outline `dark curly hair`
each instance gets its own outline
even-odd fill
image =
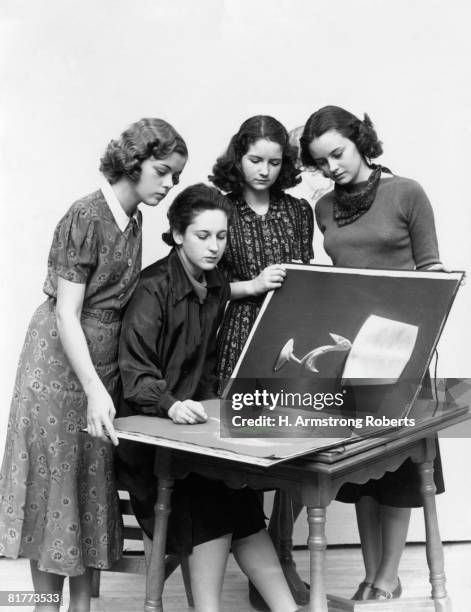
[[[308,168],[316,165],[309,150],[310,145],[314,139],[319,137],[330,130],[335,130],[353,142],[362,156],[368,160],[379,157],[383,153],[382,144],[379,140],[369,116],[365,112],[363,121],[348,111],[338,106],[325,106],[314,113],[309,117],[300,140],[301,150],[301,163]]]
[[[300,182],[299,171],[296,167],[297,150],[289,142],[289,137],[287,131],[281,123],[271,116],[258,115],[248,119],[240,126],[239,130],[231,139],[226,152],[218,158],[212,170],[213,174],[208,177],[210,181],[224,192],[242,193],[245,183],[241,167],[241,159],[247,152],[250,146],[260,139],[266,139],[279,144],[282,149],[282,160],[280,173],[276,181],[271,188],[272,192],[277,193],[294,186]]]
[[[215,188],[202,183],[198,183],[185,189],[177,195],[168,210],[167,215],[169,221],[170,229],[161,235],[164,242],[170,246],[175,246],[175,242],[173,236],[173,230],[183,235],[187,228],[193,221],[197,213],[207,210],[220,210],[225,213],[229,221],[232,214],[232,205],[226,197]]]
[[[182,137],[171,125],[162,119],[152,118],[143,118],[133,124],[121,134],[120,139],[110,141],[102,158],[99,168],[111,185],[124,176],[128,177],[133,182],[137,182],[140,176],[142,162],[151,157],[158,159],[167,157],[174,152],[188,158],[187,147]]]

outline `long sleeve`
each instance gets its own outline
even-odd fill
[[[123,387],[123,397],[137,413],[150,414],[161,416],[167,416],[168,411],[176,399],[168,390],[158,349],[160,335],[164,327],[165,306],[162,302],[162,296],[152,284],[152,279],[141,280],[127,309],[123,321],[119,353],[119,364]]]
[[[421,186],[418,183],[410,181],[413,187],[408,198],[405,198],[404,204],[406,208],[405,213],[407,215],[409,231],[413,256],[417,269],[422,269],[434,264],[440,263],[438,244],[432,207],[428,198]]]
[[[325,195],[317,201],[314,209],[316,222],[316,224],[323,235],[325,231],[325,216],[330,210],[330,214],[332,210],[332,205],[331,198],[330,194],[327,196]]]
[[[217,355],[217,331],[222,321],[226,305],[230,298],[230,288],[228,283],[226,283],[223,291],[216,318],[212,325],[212,332],[209,341],[203,371],[195,396],[195,400],[202,400],[217,397],[218,393],[219,379],[216,373]]]
[[[300,200],[301,216],[301,249],[302,251],[301,256],[303,263],[309,263],[310,260],[314,258],[313,245],[314,224],[313,213],[311,206],[306,200],[302,199]]]
[[[200,401],[217,397],[218,379],[216,373],[216,334],[214,333],[211,339],[206,356],[204,367],[194,398],[195,400]]]

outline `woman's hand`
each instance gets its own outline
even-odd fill
[[[107,435],[116,447],[119,443],[115,430],[112,423],[116,411],[112,399],[101,382],[87,389],[87,398],[88,402],[87,409],[87,429],[89,434],[94,437],[98,437],[105,441],[108,441]]]
[[[450,271],[449,269],[445,267],[442,263],[436,263],[438,264],[434,264],[426,268],[427,271],[435,271],[449,273]]]
[[[425,269],[428,271],[437,271],[441,272],[450,273],[451,271],[450,269],[445,267],[442,263],[437,263],[439,264],[434,264]],[[466,283],[466,274],[464,274],[460,282],[460,286],[464,286]]]
[[[187,399],[183,401],[178,401],[173,404],[168,411],[168,415],[174,423],[181,424],[192,424],[206,422],[208,418],[203,406],[200,402]]]
[[[286,275],[286,271],[282,265],[276,264],[265,267],[256,278],[251,281],[252,283],[253,295],[261,295],[271,290],[279,288],[282,284]]]
[[[78,378],[87,397],[87,425],[89,434],[95,437],[100,437],[103,441],[108,441],[107,434],[114,445],[118,445],[118,440],[112,422],[115,415],[115,410],[112,400],[99,377],[92,362],[83,330],[81,326],[80,317],[85,293],[86,285],[69,281],[59,277],[58,284],[56,314],[57,326],[61,342],[68,359],[74,371]]]

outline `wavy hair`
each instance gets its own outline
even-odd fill
[[[117,140],[111,140],[100,162],[100,170],[111,184],[115,183],[124,176],[129,178],[134,183],[139,180],[142,162],[151,157],[158,159],[167,157],[174,152],[188,158],[188,150],[185,142],[178,132],[166,121],[156,118],[144,118],[132,124]]]
[[[301,153],[301,163],[307,167],[315,167],[316,165],[309,150],[310,145],[314,139],[319,137],[330,130],[335,130],[355,144],[360,154],[367,160],[377,158],[383,153],[382,144],[378,137],[371,120],[365,112],[363,121],[361,120],[347,110],[337,106],[325,106],[311,115],[306,123],[303,133],[300,139]]]
[[[245,181],[241,167],[241,159],[247,152],[250,146],[261,139],[267,139],[280,145],[282,149],[282,160],[280,174],[271,189],[272,192],[277,193],[294,186],[300,182],[299,171],[296,167],[296,159],[297,155],[296,148],[290,144],[288,132],[280,122],[271,116],[257,115],[244,121],[236,134],[232,137],[225,153],[218,158],[212,170],[212,174],[208,177],[210,181],[224,192],[233,192],[238,194],[243,191]]]
[[[229,221],[232,214],[232,205],[226,197],[215,188],[201,183],[188,187],[178,194],[170,206],[167,215],[169,221],[170,229],[166,232],[162,234],[163,241],[170,246],[175,246],[175,242],[173,236],[173,232],[176,231],[180,234],[184,234],[187,228],[193,221],[198,213],[207,210],[220,210],[225,213]]]

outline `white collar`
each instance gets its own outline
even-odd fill
[[[121,232],[124,232],[130,221],[130,217],[126,213],[122,207],[111,185],[103,178],[100,185],[100,188],[114,218]],[[136,210],[132,216],[138,223],[138,211]]]

